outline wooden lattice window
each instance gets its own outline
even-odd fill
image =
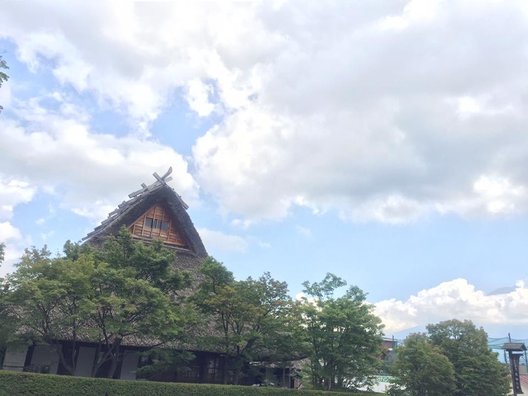
[[[189,248],[182,233],[177,227],[177,223],[165,205],[161,204],[157,204],[152,207],[135,221],[130,228],[132,234],[138,237],[148,239],[159,239],[166,243],[179,246],[180,247]]]

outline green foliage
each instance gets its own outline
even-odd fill
[[[478,328],[470,321],[449,320],[435,324],[427,325],[428,335],[420,334],[411,335],[406,340],[404,346],[398,349],[397,361],[395,365],[395,372],[396,380],[391,395],[413,395],[496,396],[503,396],[508,395],[510,390],[509,375],[507,367],[499,362],[496,354],[489,349],[487,343],[487,335],[482,328]]]
[[[488,349],[487,340],[487,334],[482,328],[478,328],[470,321],[449,320],[435,324],[429,324],[427,328],[431,342],[443,352],[454,366],[456,375],[456,396],[476,396],[480,395],[495,396],[509,395],[510,387],[508,369],[498,361],[497,354]]]
[[[267,272],[258,279],[249,278],[241,281],[235,280],[231,272],[213,258],[209,258],[204,264],[201,269],[204,279],[193,299],[202,312],[209,315],[208,319],[214,325],[213,334],[205,337],[202,341],[207,344],[214,345],[229,357],[229,362],[234,372],[234,384],[238,383],[239,377],[243,368],[249,361],[267,359],[273,356],[280,356],[281,360],[287,359],[284,345],[275,341],[290,330],[287,325],[288,313],[292,308],[293,304],[288,294],[287,283],[275,280]],[[226,372],[224,372],[224,382],[228,381]]]
[[[147,246],[134,240],[126,230],[122,230],[116,237],[109,239],[102,249],[96,250],[87,245],[77,245],[68,241],[64,247],[64,256],[52,258],[47,248],[27,250],[11,279],[12,285],[7,297],[11,315],[16,321],[19,336],[55,345],[61,362],[70,373],[75,372],[75,344],[81,339],[88,339],[99,344],[99,348],[105,352],[97,354],[98,358],[93,367],[92,376],[107,362],[112,362],[108,374],[112,376],[116,368],[123,343],[139,341],[142,346],[154,346],[178,339],[185,333],[185,327],[194,316],[193,311],[183,304],[177,293],[179,289],[187,284],[188,277],[172,269],[173,254],[159,244]],[[72,343],[71,354],[65,357],[58,341],[65,338]]]
[[[195,357],[194,353],[187,351],[181,351],[169,349],[158,349],[156,348],[142,353],[141,355],[148,358],[152,363],[144,366],[137,369],[136,374],[138,379],[159,380],[165,380],[164,377],[165,373],[173,373],[182,368],[188,367],[190,363]]]
[[[2,86],[3,82],[6,82],[9,78],[9,76],[1,69],[9,69],[5,60],[0,56],[0,87]],[[0,104],[0,112],[3,108]],[[0,262],[2,261],[1,259]]]
[[[162,241],[154,241],[153,243],[145,244],[136,241],[124,226],[117,235],[109,237],[105,242],[103,249],[96,251],[99,258],[113,268],[125,269],[131,271],[133,278],[144,280],[148,282],[153,286],[167,293],[175,293],[190,284],[190,278],[189,274],[181,271],[176,271],[171,267],[174,260],[174,256],[173,252],[163,246]]]
[[[301,306],[302,316],[304,320],[306,339],[310,345],[310,364],[309,369],[312,385],[316,388],[323,388],[328,390],[337,388],[356,389],[363,386],[372,384],[373,376],[377,374],[380,362],[382,326],[380,319],[372,313],[373,307],[365,302],[366,295],[357,287],[350,287],[342,297],[335,297],[334,293],[336,289],[346,285],[345,281],[332,274],[327,274],[323,281],[311,284],[304,282],[306,296]]]
[[[9,311],[7,301],[8,290],[9,284],[4,278],[0,277],[0,318],[3,318],[0,321],[0,362],[2,362],[7,345],[8,340],[10,339],[15,330],[14,321],[9,319]],[[4,243],[0,243],[0,264],[4,261],[5,245]]]
[[[406,338],[403,346],[399,347],[397,352],[398,356],[394,368],[394,374],[396,381],[389,394],[395,396],[401,395],[418,396],[446,396],[453,395],[455,390],[455,373],[453,365],[445,355],[443,355],[439,348],[432,345],[432,344],[425,334],[412,334]]]
[[[10,314],[19,329],[19,334],[34,341],[47,343],[56,346],[59,357],[64,366],[72,373],[75,368],[72,363],[75,359],[74,355],[65,356],[61,349],[55,340],[67,338],[76,343],[83,329],[87,326],[93,311],[93,297],[91,279],[97,267],[91,255],[80,255],[76,261],[68,258],[51,258],[50,252],[45,248],[39,250],[34,248],[26,251],[18,265],[18,269],[11,277],[12,289],[7,297],[10,307]]]
[[[0,371],[0,395],[72,396],[70,395],[83,396],[103,395],[114,396],[168,396],[172,395],[193,396],[230,396],[259,395],[275,396],[302,395],[322,396],[334,393],[316,391],[296,390],[268,387],[248,387],[228,385],[216,385],[154,382],[146,381],[131,381],[76,377]],[[359,396],[359,393],[346,393],[351,396]]]
[[[9,76],[4,72],[0,70],[0,87],[2,86],[3,82],[6,82],[9,78]],[[0,56],[0,69],[9,69],[5,60]]]

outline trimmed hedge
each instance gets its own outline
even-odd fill
[[[47,374],[25,373],[0,370],[0,396],[25,395],[52,396],[69,396],[73,395],[82,396],[168,396],[172,395],[207,396],[223,396],[256,395],[282,396],[303,395],[310,396],[336,394],[342,393],[307,390],[294,390],[270,387],[254,387],[227,385],[193,384],[185,383],[169,383],[145,381],[133,381],[63,376]],[[352,396],[361,394],[347,392],[346,394]]]

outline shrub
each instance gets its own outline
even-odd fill
[[[306,390],[296,390],[268,387],[254,387],[225,385],[174,383],[166,383],[146,381],[131,381],[96,378],[89,378],[17,372],[0,370],[0,396],[9,395],[68,396],[74,395],[81,396],[145,396],[167,396],[174,395],[197,396],[221,396],[262,395],[271,396],[314,395],[327,395],[334,392],[329,392]],[[360,394],[354,393],[346,393],[352,396]]]

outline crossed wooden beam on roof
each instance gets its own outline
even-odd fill
[[[153,173],[153,175],[156,179],[156,181],[150,185],[147,186],[145,183],[141,183],[142,189],[136,191],[129,194],[129,198],[133,198],[141,194],[150,190],[155,187],[157,187],[160,185],[166,185],[167,183],[168,182],[172,180],[172,176],[171,178],[170,175],[172,172],[172,167],[169,167],[168,171],[162,176],[161,176],[156,172]]]

